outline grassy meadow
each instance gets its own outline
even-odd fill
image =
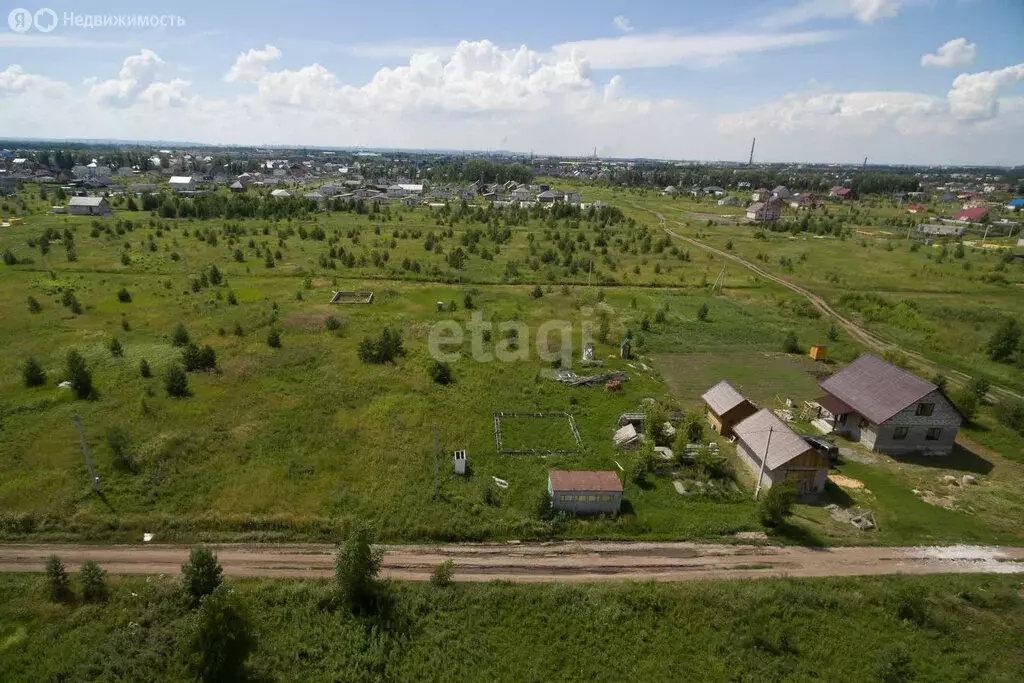
[[[730,379],[763,405],[817,397],[817,382],[831,367],[780,351],[787,331],[795,330],[801,347],[828,342],[832,360],[846,362],[863,350],[844,336],[827,341],[828,322],[796,295],[735,266],[727,267],[723,293],[710,295],[723,259],[673,243],[635,202],[669,203],[660,197],[585,188],[586,200],[605,198],[624,210],[559,217],[527,214],[498,218],[482,210],[391,207],[377,214],[315,213],[284,220],[167,218],[119,209],[111,219],[44,215],[38,198],[27,196],[23,225],[0,229],[0,248],[18,263],[1,266],[0,341],[7,352],[0,360],[0,535],[5,538],[106,539],[133,540],[150,531],[160,540],[337,538],[357,519],[373,519],[386,541],[566,537],[714,538],[761,528],[748,491],[680,496],[665,476],[626,485],[624,513],[615,519],[541,521],[535,507],[550,468],[626,469],[632,456],[616,453],[610,440],[619,413],[638,409],[651,397],[667,408],[699,409],[699,394],[721,379]],[[968,251],[963,260],[979,264],[973,271],[927,260],[923,253],[848,240],[797,238],[701,224],[700,237],[755,259],[756,249],[793,258],[781,273],[822,290],[831,300],[860,289],[850,270],[863,267],[871,279],[921,260],[921,287],[961,308],[971,286],[979,286],[1012,313],[1018,305],[1001,285],[968,279],[996,264],[994,257]],[[496,454],[492,415],[496,412],[571,412],[584,445],[578,454],[535,456]],[[631,376],[620,392],[563,386],[550,379],[553,363],[537,354],[537,335],[549,321],[563,321],[572,331],[564,362],[579,373],[624,370]],[[180,323],[197,345],[214,349],[216,370],[188,372],[189,398],[168,398],[163,373],[183,357],[170,338]],[[514,420],[504,425],[505,447],[574,446],[563,422]],[[431,330],[441,321],[466,331],[461,341],[449,346],[454,383],[439,386],[429,376]],[[401,332],[406,353],[392,366],[360,363],[356,348],[386,327]],[[69,350],[78,350],[93,373],[97,400],[79,400],[59,386]],[[987,477],[1001,483],[986,512],[992,519],[1017,508],[1009,493],[1023,478],[1017,464],[1004,459]],[[971,436],[1009,458],[1021,453],[1024,441],[983,413]],[[825,542],[849,542],[847,530],[808,508],[804,522]],[[74,423],[80,414],[104,495],[92,495]],[[985,516],[972,520],[972,537],[1014,540],[1023,532],[989,525]],[[583,368],[578,362],[584,328],[594,331],[601,368]],[[374,290],[373,304],[328,305],[336,290]],[[21,369],[29,357],[38,360],[48,375],[44,386],[25,388]],[[469,451],[471,476],[452,474],[449,454],[457,448]],[[825,288],[812,265],[830,261],[842,280]],[[636,360],[625,362],[615,356],[626,331],[633,331]],[[437,497],[433,495],[433,425],[442,455]],[[113,430],[132,467],[117,467],[109,436]],[[938,524],[933,538],[955,543],[958,527]],[[987,334],[981,322],[967,332],[976,347]],[[915,542],[910,531],[884,536],[886,542]],[[948,514],[917,500],[926,519]],[[965,346],[962,363],[979,362],[977,348]],[[510,349],[507,327],[524,330]],[[272,330],[280,333],[280,348],[267,344]],[[141,377],[140,361],[149,363],[153,377]],[[123,348],[119,357],[108,348],[115,337]],[[1008,279],[1019,277],[1012,264],[1002,272]],[[490,336],[470,330],[491,323]],[[510,484],[495,491],[494,476]],[[709,207],[693,201],[694,214]]]
[[[437,588],[427,584],[387,584],[390,608],[386,617],[359,618],[332,606],[331,585],[324,581],[230,581],[232,595],[246,610],[256,645],[247,662],[252,681],[472,680],[487,681],[591,680],[812,681],[918,680],[923,681],[1019,681],[1024,667],[1019,635],[1024,625],[1024,600],[1019,576],[950,576],[692,582],[671,584],[515,585],[498,582]],[[174,577],[114,578],[107,604],[59,605],[45,602],[41,576],[5,575],[0,578],[0,677],[9,681],[69,680],[176,681],[188,677],[185,666],[193,618]]]

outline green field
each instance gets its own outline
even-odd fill
[[[19,263],[2,267],[0,393],[1,536],[134,540],[149,531],[164,539],[336,539],[358,519],[374,519],[386,540],[458,540],[565,537],[715,538],[761,528],[749,493],[713,498],[678,495],[667,478],[653,477],[642,487],[626,481],[624,514],[615,519],[542,521],[535,507],[550,468],[625,469],[631,456],[615,453],[610,440],[618,415],[654,398],[666,408],[698,409],[698,395],[723,377],[764,405],[815,398],[825,365],[780,353],[787,330],[795,330],[801,347],[828,342],[832,359],[847,362],[863,350],[844,334],[827,341],[829,322],[797,295],[730,263],[721,294],[708,292],[723,265],[720,257],[672,243],[637,201],[664,209],[670,200],[590,187],[585,197],[610,201],[624,210],[569,214],[556,220],[542,211],[499,215],[473,207],[445,209],[391,207],[379,213],[302,213],[286,220],[167,218],[119,209],[111,219],[45,215],[30,194],[24,224],[0,231],[0,248]],[[793,258],[779,273],[819,289],[838,305],[865,280],[872,290],[898,286],[885,274],[923,260],[922,286],[962,310],[972,290],[1012,313],[1021,305],[1014,286],[977,281],[975,274],[996,267],[995,256],[966,252],[974,270],[927,260],[921,252],[769,233],[759,240],[750,228],[692,228],[750,258],[756,249]],[[581,454],[542,456],[497,455],[491,415],[498,412],[571,412],[584,442]],[[563,386],[550,379],[553,363],[537,354],[537,338],[550,321],[561,321],[573,330],[562,366],[579,358],[584,327],[597,334],[600,371],[624,370],[631,376],[621,392]],[[1020,510],[1012,489],[1024,479],[1015,463],[1003,459],[986,476],[998,492],[983,510],[934,511],[926,502],[914,501],[923,517],[936,519],[935,539],[956,542],[961,530],[936,518],[949,513],[966,517],[972,539],[1015,540],[1024,532],[985,522]],[[170,335],[178,323],[216,354],[216,370],[189,373],[190,398],[168,398],[163,373],[183,357]],[[428,375],[430,329],[439,321],[492,325],[490,337],[467,334],[454,347],[453,384],[435,385]],[[989,323],[962,324],[952,315],[949,330],[969,330],[956,366],[990,369],[994,379],[1013,379],[1016,368],[979,360]],[[967,433],[982,445],[1019,460],[1024,439],[995,421],[986,407]],[[394,365],[366,365],[357,358],[358,343],[387,327],[401,332],[406,352]],[[69,350],[80,351],[94,376],[97,400],[80,401],[58,386]],[[509,423],[506,445],[572,447],[561,424],[529,425]],[[890,318],[869,325],[912,343],[910,311],[944,311],[901,303]],[[804,517],[824,542],[879,542],[855,537],[809,508]],[[92,495],[72,417],[80,414],[104,494]],[[372,305],[328,305],[337,290],[374,290]],[[48,373],[44,387],[23,387],[21,367],[33,357]],[[134,467],[116,469],[108,435],[118,429]],[[456,448],[469,451],[472,476],[456,477],[448,459]],[[433,425],[442,457],[437,498],[433,497]],[[618,343],[631,330],[638,359],[618,360]],[[887,542],[914,543],[913,528],[880,536]],[[525,326],[513,350],[501,324]],[[1000,270],[1011,284],[1020,281],[1019,265]],[[842,273],[839,284],[816,278],[832,269]],[[938,346],[918,349],[933,356],[955,351]],[[115,336],[124,348],[119,358],[107,348]],[[281,348],[266,343],[272,329],[280,332]],[[138,373],[143,358],[152,367],[152,379]],[[494,496],[493,476],[510,484]],[[47,254],[39,238],[50,228]],[[30,313],[29,296],[42,307]],[[678,213],[688,202],[671,200]]]
[[[427,584],[390,584],[388,617],[359,618],[332,606],[330,584],[322,581],[231,581],[232,595],[247,609],[256,646],[247,662],[254,681],[452,680],[515,681],[547,679],[617,681],[626,679],[723,681],[728,680],[850,681],[883,680],[971,681],[1019,681],[1024,665],[1019,639],[1024,623],[1022,584],[1018,576],[951,576],[802,580],[713,581],[672,584],[517,585],[507,584],[457,584],[440,590]],[[45,603],[42,577],[7,574],[0,578],[0,677],[7,681],[88,680],[138,682],[183,680],[192,618],[174,577],[116,578],[108,604],[69,606]]]

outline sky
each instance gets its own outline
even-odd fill
[[[544,155],[592,155],[719,161],[745,161],[756,135],[756,161],[850,162],[1024,165],[1024,0],[739,0],[701,3],[694,0],[482,3],[478,0],[390,0],[386,3],[249,0],[245,3],[178,0],[172,3],[93,0],[89,3],[0,6],[9,22],[0,25],[0,136],[72,139],[170,140],[217,144],[341,146],[511,151]]]

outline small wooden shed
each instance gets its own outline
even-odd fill
[[[737,391],[727,382],[723,380],[705,392],[702,396],[707,408],[707,418],[716,432],[724,436],[731,436],[733,426],[756,412],[757,408]]]
[[[827,346],[823,345],[814,345],[810,347],[809,355],[811,359],[818,361],[824,361],[827,357]]]

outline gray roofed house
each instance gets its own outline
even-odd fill
[[[826,412],[826,424],[831,424],[832,432],[845,435],[871,449],[890,454],[917,452],[928,454],[947,454],[952,451],[956,435],[963,418],[938,387],[871,354],[864,354],[820,384],[826,395],[820,402]]]
[[[564,197],[564,193],[554,190],[547,190],[540,192],[537,196],[537,202],[548,202],[561,201]]]
[[[788,479],[794,483],[797,493],[801,495],[816,494],[824,491],[829,466],[826,458],[768,409],[762,409],[733,426],[733,430],[736,437],[737,452],[754,474],[755,478],[760,477],[759,488],[766,488]]]
[[[68,206],[69,210],[72,215],[105,215],[110,213],[110,209],[109,205],[104,197],[92,197],[76,196],[70,198]]]
[[[702,399],[707,406],[707,418],[717,432],[726,436],[731,436],[734,425],[756,412],[757,408],[737,391],[727,382],[723,380],[711,388],[702,395]]]

